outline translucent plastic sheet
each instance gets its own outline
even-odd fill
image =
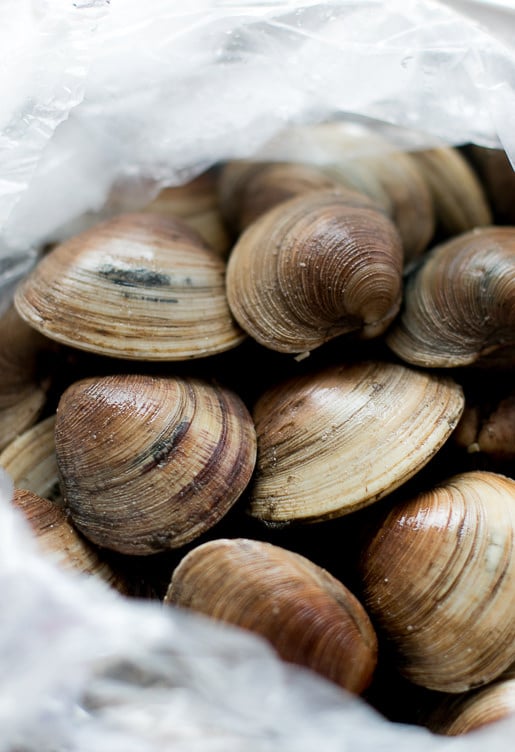
[[[265,643],[242,631],[216,625],[198,617],[162,605],[127,600],[92,581],[61,572],[41,558],[32,539],[8,502],[11,490],[8,478],[0,471],[0,586],[4,599],[0,632],[0,752],[183,752],[312,752],[318,748],[328,752],[452,752],[512,752],[515,718],[461,738],[447,738],[433,735],[425,729],[389,723],[358,699],[352,697],[312,674],[279,661]]]
[[[129,184],[128,201],[137,206],[162,184],[180,183],[222,158],[251,155],[288,124],[312,122],[353,114],[402,127],[409,144],[474,142],[492,146],[502,143],[514,158],[515,140],[511,126],[515,113],[515,11],[508,0],[346,0],[306,1],[166,0],[37,0],[4,0],[0,8],[0,169],[0,262],[11,279],[24,271],[36,246],[66,231],[70,222],[87,212],[100,211],[113,187]]]

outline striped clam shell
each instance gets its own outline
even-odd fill
[[[404,503],[398,504],[383,518],[365,547],[361,565],[364,602],[376,625],[397,654],[397,668],[411,681],[431,689],[448,692],[462,692],[491,682],[515,661],[515,480],[484,470],[460,474]]]
[[[255,406],[254,415],[258,439],[258,456],[255,475],[250,494],[250,511],[253,516],[269,521],[316,520],[340,516],[371,504],[402,484],[424,466],[449,437],[463,410],[464,399],[461,387],[451,380],[386,362],[361,362],[326,368],[283,383],[265,392]]]
[[[214,524],[229,510],[247,485],[254,467],[256,446],[254,425],[241,399],[228,390],[198,380],[134,375],[121,375],[78,381],[65,391],[58,405],[55,431],[57,460],[62,483],[65,504],[77,528],[87,537],[98,545],[124,553],[143,555],[183,545],[197,537]]]
[[[174,572],[165,602],[193,609],[208,616],[256,632],[268,640],[284,660],[309,667],[352,692],[361,693],[370,683],[377,661],[377,641],[373,627],[363,607],[351,592],[330,574],[304,557],[268,543],[240,538],[215,540],[196,547],[184,558]]]
[[[150,213],[119,215],[58,245],[44,257],[17,290],[15,302],[20,315],[32,326],[50,338],[71,346],[100,354],[129,359],[160,360],[179,360],[204,356],[224,351],[238,345],[245,338],[231,316],[225,296],[225,262],[206,245],[195,231],[179,220]]]
[[[389,347],[407,363],[425,367],[452,367],[491,362],[500,365],[513,365],[515,361],[515,227],[489,227],[476,229],[435,247],[409,279],[405,291],[404,310],[386,337]]]

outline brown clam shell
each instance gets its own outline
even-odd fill
[[[15,489],[13,499],[14,506],[22,512],[38,542],[43,553],[50,558],[61,568],[79,573],[97,577],[123,593],[127,593],[127,587],[122,578],[114,572],[108,564],[102,561],[97,553],[79,533],[71,525],[64,511],[50,501],[41,497],[29,490]]]
[[[250,511],[253,516],[269,521],[316,520],[340,516],[370,504],[397,488],[424,466],[449,437],[463,411],[464,399],[461,387],[453,381],[395,364],[365,362],[331,367],[282,383],[264,393],[254,408],[254,416],[258,439],[258,456],[255,475],[250,494]]]
[[[387,328],[399,309],[402,290],[402,249],[400,239],[394,225],[382,214],[373,210],[348,206],[343,198],[332,192],[315,192],[283,202],[250,225],[237,242],[229,259],[227,274],[227,296],[232,312],[242,328],[261,344],[273,350],[290,353],[309,351],[342,334],[356,331],[365,338],[378,336]]]
[[[160,360],[179,360],[204,356],[231,349],[245,338],[230,315],[225,293],[225,262],[205,244],[197,233],[179,220],[152,214],[128,214],[115,217],[62,243],[45,256],[17,290],[15,301],[19,313],[29,324],[49,337],[65,344],[100,354],[129,359]]]
[[[386,337],[387,344],[403,360],[414,365],[429,367],[455,367],[491,361],[498,365],[512,365],[515,361],[515,227],[490,227],[477,229],[437,246],[408,281],[405,291],[404,310]]]
[[[65,503],[77,528],[94,543],[123,553],[143,555],[180,546],[194,539],[218,521],[231,507],[249,482],[255,463],[256,441],[252,420],[242,401],[231,391],[198,380],[134,375],[120,375],[79,381],[64,391],[58,406],[55,431],[57,460],[62,482]]]
[[[495,473],[475,471],[460,474],[409,501],[396,505],[382,520],[364,550],[361,564],[364,602],[376,625],[395,650],[398,669],[413,682],[434,690],[449,692],[462,692],[487,683],[499,676],[515,659],[515,481]]]
[[[16,488],[28,490],[58,505],[62,505],[62,498],[60,489],[54,437],[55,425],[55,415],[51,415],[28,429],[14,439],[0,454],[0,464],[9,474]]]
[[[256,632],[268,640],[283,660],[309,667],[352,692],[361,693],[369,685],[377,660],[377,643],[374,630],[364,609],[352,593],[329,573],[302,556],[271,544],[247,539],[221,539],[206,543],[192,550],[181,562],[174,572],[165,602],[193,609],[208,616]]]

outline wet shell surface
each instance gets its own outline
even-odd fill
[[[225,293],[225,262],[205,244],[197,233],[179,220],[152,214],[129,214],[116,217],[72,238],[58,246],[45,256],[18,289],[15,300],[19,313],[29,324],[49,337],[65,344],[100,354],[130,359],[161,360],[178,360],[205,356],[232,348],[245,338],[230,314]]]
[[[317,192],[291,199],[272,209],[248,227],[234,247],[228,263],[227,280],[227,296],[232,312],[243,329],[259,343],[273,350],[290,353],[309,351],[341,334],[356,332],[365,338],[378,336],[387,328],[399,309],[402,291],[402,249],[400,239],[394,225],[381,213],[370,209],[349,207],[339,195],[332,192]]]
[[[271,544],[245,539],[221,539],[206,543],[192,550],[181,562],[174,572],[165,602],[193,609],[206,615],[258,633],[270,642],[283,660],[309,667],[352,692],[361,693],[369,685],[377,660],[377,643],[374,630],[364,609],[352,593],[329,573],[302,556]]]
[[[228,390],[192,379],[126,375],[80,380],[65,391],[58,405],[55,433],[57,458],[65,502],[76,527],[88,538],[98,545],[128,554],[148,554],[182,545],[194,539],[217,522],[231,507],[249,482],[255,463],[256,441],[252,419],[240,398]]]
[[[333,367],[291,380],[267,391],[256,404],[254,416],[258,438],[258,456],[254,481],[251,490],[251,515],[270,521],[316,520],[340,516],[374,502],[405,482],[427,463],[448,438],[462,413],[464,400],[461,387],[451,380],[406,368],[397,364],[366,362]]]
[[[449,692],[462,692],[487,683],[499,676],[515,659],[515,480],[494,473],[475,471],[457,475],[439,486],[394,507],[378,526],[364,550],[361,569],[364,601],[375,624],[395,651],[397,669],[413,682],[434,690]]]
[[[455,238],[435,248],[416,272],[409,278],[405,291],[404,311],[386,337],[389,347],[406,362],[423,367],[455,367],[490,361],[498,365],[512,365],[515,361],[515,227],[490,227],[475,230]]]
[[[128,592],[126,585],[107,563],[102,562],[94,548],[72,527],[64,511],[50,501],[28,490],[15,489],[13,499],[13,504],[24,516],[37,540],[40,547],[44,554],[53,560],[56,565],[67,570],[72,570],[78,573],[95,576],[124,593]]]

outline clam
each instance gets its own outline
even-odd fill
[[[293,520],[313,521],[340,516],[373,503],[405,482],[429,461],[451,434],[463,410],[464,399],[461,387],[450,379],[384,362],[362,362],[331,367],[287,381],[265,392],[255,406],[254,415],[258,440],[258,455],[254,480],[250,492],[250,514],[264,520],[282,522]]]
[[[0,450],[4,448],[17,436],[37,421],[45,405],[50,381],[47,368],[43,366],[43,354],[47,354],[51,343],[30,327],[20,318],[13,306],[10,306],[0,319],[0,371],[1,375],[0,392]]]
[[[56,565],[63,569],[97,577],[116,589],[126,594],[127,590],[125,582],[111,568],[107,563],[103,562],[95,550],[71,525],[64,511],[50,501],[40,497],[31,491],[18,489],[14,491],[13,504],[23,515],[37,540],[40,548],[45,555],[53,560]]]
[[[319,167],[308,164],[276,162],[258,162],[242,160],[229,162],[222,168],[219,180],[219,192],[221,209],[228,223],[238,235],[259,217],[278,204],[296,196],[320,190],[333,190],[341,193],[349,204],[357,207],[370,208],[382,211],[382,206],[365,195],[344,186],[342,182],[330,177]]]
[[[41,497],[50,500],[55,504],[61,504],[62,500],[59,481],[54,439],[55,415],[50,416],[32,426],[11,442],[0,454],[0,464],[9,474],[14,484],[15,488],[29,490]]]
[[[93,543],[124,553],[143,555],[181,546],[197,537],[221,519],[241,494],[250,480],[255,461],[256,441],[252,420],[243,402],[231,391],[199,380],[137,375],[119,375],[85,379],[71,385],[63,394],[58,406],[55,430],[56,453],[65,504],[77,528]]]
[[[350,691],[360,694],[370,683],[377,659],[377,643],[375,633],[367,614],[357,599],[345,586],[326,571],[302,556],[272,544],[242,538],[214,540],[192,549],[175,570],[164,602],[195,610],[208,616],[258,633],[270,642],[283,660],[308,667]]]
[[[408,679],[429,689],[447,692],[461,692],[484,685],[499,676],[515,659],[515,481],[497,473],[474,471],[459,474],[439,485],[391,508],[381,519],[363,551],[361,570],[364,602],[376,626],[395,652],[397,669]]]
[[[405,288],[404,311],[386,337],[387,344],[401,358],[408,363],[427,367],[450,367],[470,365],[477,362],[486,364],[509,365],[515,363],[515,228],[494,226],[474,230],[441,244],[432,250],[418,270],[411,275]]]
[[[476,145],[468,145],[466,149],[466,155],[477,173],[491,205],[495,223],[515,225],[515,172],[504,149],[488,148]]]
[[[483,688],[460,695],[445,699],[429,719],[428,726],[435,732],[442,734],[455,736],[467,733],[503,719],[515,714],[515,668],[506,672],[496,681]]]
[[[353,190],[366,195],[381,207],[397,226],[403,244],[405,259],[409,261],[419,256],[427,247],[434,233],[435,221],[432,196],[426,181],[411,156],[379,134],[360,124],[345,122],[334,122],[319,125],[294,127],[279,139],[279,143],[271,143],[264,152],[264,157],[314,164],[331,179]]]
[[[208,170],[183,185],[166,187],[162,189],[153,201],[144,207],[143,211],[181,219],[196,231],[210,247],[222,256],[226,256],[230,248],[231,242],[218,205],[217,182],[218,178],[215,170]]]
[[[364,338],[374,337],[384,332],[399,310],[402,290],[402,247],[395,227],[387,218],[377,211],[347,205],[344,199],[335,192],[314,192],[283,202],[251,224],[240,237],[230,256],[227,273],[227,295],[230,307],[241,327],[261,345],[280,352],[297,353],[309,351],[342,334],[356,332]]]
[[[45,256],[17,290],[15,302],[20,315],[32,326],[52,339],[80,349],[121,358],[153,360],[178,360],[205,356],[229,349],[241,342],[244,336],[232,319],[225,296],[225,263],[191,228],[180,221],[152,214],[130,214],[115,217],[62,243]]]
[[[476,227],[490,225],[492,221],[492,215],[486,194],[475,172],[458,150],[451,147],[438,148],[411,152],[411,156],[428,185],[433,199],[438,229],[442,235],[451,237],[468,231]]]

